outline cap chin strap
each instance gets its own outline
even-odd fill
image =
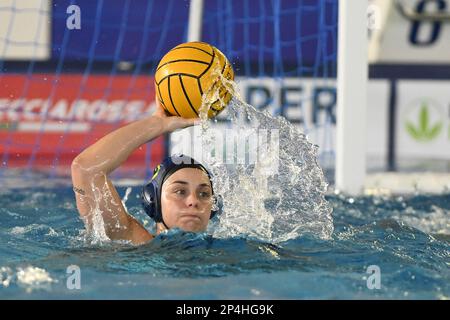
[[[165,223],[162,217],[162,213],[161,215],[161,221],[162,223],[166,229],[167,230],[171,229],[165,224]]]

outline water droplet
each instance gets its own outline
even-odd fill
[[[256,289],[251,289],[251,293],[254,295],[260,295],[260,291]]]

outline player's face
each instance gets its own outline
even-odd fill
[[[212,206],[212,191],[209,179],[206,173],[199,169],[193,168],[184,168],[177,171],[168,178],[163,184],[161,196],[161,208],[164,221],[169,228],[173,228],[177,227],[185,231],[196,232],[205,231],[209,222]]]

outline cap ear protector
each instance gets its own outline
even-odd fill
[[[155,169],[151,181],[143,187],[141,196],[143,207],[148,216],[156,222],[160,222],[164,223],[161,208],[161,191],[163,182],[173,173],[183,168],[195,168],[200,169],[206,173],[211,181],[211,176],[208,170],[203,166],[191,158],[183,155],[178,155],[167,158],[159,165]],[[210,219],[217,215],[222,213],[223,207],[223,198],[219,195],[215,195],[212,188],[213,198],[213,209],[211,212]]]

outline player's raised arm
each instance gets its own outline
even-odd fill
[[[131,153],[143,144],[148,142],[165,133],[192,125],[198,120],[167,116],[157,100],[155,113],[151,116],[131,123],[110,133],[83,151],[73,160],[71,168],[73,187],[76,197],[77,208],[86,225],[88,232],[99,232],[98,228],[94,228],[94,224],[103,224],[105,235],[113,240],[129,240],[135,243],[142,243],[148,241],[153,237],[132,216],[127,213],[115,188],[109,178],[109,174],[121,165],[129,157]],[[101,221],[97,220],[101,217]]]

